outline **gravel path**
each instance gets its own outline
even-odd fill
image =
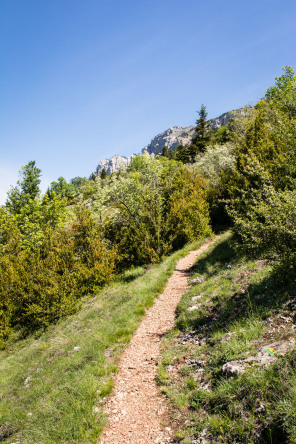
[[[190,275],[189,270],[199,255],[206,250],[210,242],[208,242],[199,249],[191,252],[185,257],[178,261],[175,271],[168,281],[163,293],[156,299],[154,305],[148,309],[142,321],[132,339],[127,349],[123,352],[119,365],[119,370],[115,378],[115,389],[106,404],[106,411],[108,415],[108,422],[100,439],[99,444],[127,444],[168,443],[172,442],[172,431],[169,426],[168,411],[165,397],[160,394],[155,380],[157,372],[156,364],[160,353],[160,346],[161,336],[170,330],[174,325],[176,307],[187,288]]]

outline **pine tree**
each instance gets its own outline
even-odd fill
[[[165,145],[162,149],[162,154],[160,154],[164,157],[169,157],[169,150],[167,146]]]
[[[175,160],[180,161],[185,164],[189,162],[188,147],[184,147],[182,140],[181,140],[179,144],[174,151],[175,156],[174,157]]]
[[[206,147],[209,143],[210,139],[210,124],[207,120],[207,116],[206,107],[202,104],[199,112],[198,113],[200,118],[196,120],[195,133],[193,137],[190,145],[187,149],[189,157],[191,163],[193,163],[197,154],[205,151]]]
[[[100,177],[101,179],[105,179],[107,177],[107,173],[105,168],[103,168],[103,170],[101,172]]]

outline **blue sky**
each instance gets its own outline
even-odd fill
[[[101,158],[117,154],[128,155],[139,152],[156,135],[173,125],[194,125],[201,103],[206,105],[209,118],[216,117],[226,111],[257,101],[274,82],[274,77],[281,74],[281,68],[287,64],[295,68],[296,28],[296,0],[212,0],[210,2],[195,0],[0,0],[0,52],[1,56],[0,83],[0,202],[4,201],[10,185],[15,185],[20,167],[34,159],[42,172],[44,191],[50,182],[63,175],[67,180],[76,176],[89,176]]]

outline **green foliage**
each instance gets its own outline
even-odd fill
[[[227,184],[227,189],[230,199],[228,203],[228,212],[232,219],[242,250],[248,254],[258,254],[271,259],[278,265],[282,265],[286,272],[296,265],[295,246],[296,237],[295,224],[296,217],[295,208],[296,163],[296,113],[292,110],[296,103],[295,75],[292,68],[286,67],[284,75],[276,79],[276,85],[267,90],[266,98],[257,105],[252,118],[249,122],[244,138],[237,143],[236,158],[236,169]]]
[[[101,171],[100,177],[102,180],[106,178],[107,177],[107,173],[105,168],[103,168],[102,173]]]
[[[52,194],[51,199],[46,194],[42,200],[38,199],[30,200],[28,204],[22,207],[20,212],[15,219],[21,234],[22,247],[25,249],[30,249],[35,250],[43,247],[46,237],[55,230],[64,225],[68,216],[66,206],[66,199],[58,195]]]
[[[170,182],[174,171],[178,168],[178,164],[165,158],[157,159],[143,155],[135,157],[132,162],[127,174],[119,177],[112,185],[109,190],[109,203],[114,211],[109,214],[106,224],[106,236],[118,246],[119,253],[125,266],[135,263],[140,264],[159,261],[161,257],[169,251],[170,247],[166,242],[165,199],[166,180]]]
[[[46,194],[42,200],[40,198],[30,199],[27,204],[20,207],[18,213],[14,214],[11,210],[9,205],[0,209],[0,252],[7,252],[11,250],[17,232],[17,243],[20,249],[35,250],[43,247],[46,237],[60,227],[64,226],[68,216],[66,206],[66,199],[54,194],[51,199]]]
[[[204,152],[211,139],[211,135],[210,124],[207,120],[207,116],[206,107],[203,105],[198,113],[200,118],[196,120],[195,132],[193,137],[189,146],[184,147],[182,141],[180,143],[175,150],[165,154],[167,157],[175,159],[182,162],[184,164],[190,163],[194,163],[197,155]]]
[[[230,127],[229,123],[225,125],[218,128],[214,129],[211,135],[211,142],[215,142],[213,143],[216,144],[222,145],[230,141],[231,141],[231,134]]]
[[[6,350],[0,351],[0,391],[1,395],[0,412],[1,424],[0,437],[9,443],[21,441],[25,443],[96,443],[105,423],[105,417],[101,404],[110,393],[113,385],[112,380],[121,353],[136,329],[142,317],[144,309],[152,304],[155,297],[161,292],[174,269],[177,261],[192,249],[199,248],[200,244],[188,245],[185,249],[174,254],[158,265],[133,269],[118,277],[112,285],[100,290],[96,296],[82,300],[80,311],[50,327],[41,335],[35,335],[16,342],[16,334],[12,337]]]
[[[209,206],[210,216],[212,227],[218,230],[229,225],[229,218],[226,213],[224,200],[228,195],[227,187],[229,179],[231,178],[235,170],[235,148],[233,143],[227,142],[226,144],[220,145],[208,146],[205,152],[198,155],[194,164],[185,166],[191,171],[204,178],[206,182],[207,198]]]
[[[82,295],[93,293],[110,281],[115,271],[133,265],[157,262],[170,251],[209,232],[208,211],[203,181],[181,167],[179,162],[164,157],[156,158],[143,155],[135,158],[127,171],[122,173],[79,183],[79,194],[75,197],[78,205],[69,207],[69,201],[73,184],[68,184],[62,177],[52,184],[45,196],[25,193],[28,199],[21,202],[16,213],[9,202],[0,210],[0,273],[2,278],[0,290],[2,319],[0,330],[3,345],[13,327],[21,328],[25,333],[46,327],[75,310]],[[24,181],[19,184],[20,193],[27,188],[23,184],[33,181],[25,168]]]
[[[73,198],[77,196],[79,192],[79,181],[76,180],[81,178],[72,179],[69,183],[62,177],[59,177],[58,180],[51,183],[46,193],[50,198],[52,198],[56,195],[58,195],[62,197],[66,197],[69,201],[73,200]]]
[[[199,177],[185,167],[179,169],[173,177],[169,192],[169,196],[167,204],[167,237],[174,248],[179,248],[187,242],[191,242],[195,239],[209,235],[210,233],[208,204],[206,200],[205,182]]]
[[[0,254],[6,253],[8,255],[16,255],[20,252],[21,248],[21,237],[19,228],[16,222],[16,216],[12,215],[8,212],[7,208],[3,207],[0,207]]]
[[[290,279],[282,279],[266,261],[254,260],[238,255],[231,247],[231,232],[226,232],[201,256],[193,267],[193,278],[202,276],[202,283],[192,282],[189,290],[183,297],[177,309],[177,328],[168,333],[162,344],[163,359],[160,365],[160,381],[173,409],[172,416],[179,419],[176,425],[178,435],[183,437],[185,442],[194,442],[203,436],[202,431],[206,430],[208,440],[213,442],[238,443],[292,443],[296,435],[295,398],[296,379],[295,364],[295,351],[292,346],[295,336],[293,321],[294,309],[295,272],[290,275]],[[275,342],[274,349],[290,342],[291,348],[281,353],[279,349],[272,359],[263,364],[260,358],[270,344]],[[229,362],[234,365],[241,364],[242,374],[223,371],[223,365]],[[198,302],[202,306],[197,310],[187,310]],[[167,358],[173,356],[173,362]]]
[[[296,266],[296,192],[288,190],[282,191],[276,191],[271,182],[268,176],[256,157],[252,160],[248,158],[248,165],[246,165],[243,176],[245,180],[244,185],[237,192],[237,197],[233,199],[229,209],[229,213],[233,219],[234,223],[234,230],[238,237],[239,242],[243,251],[249,254],[258,255],[269,258],[280,264],[284,265],[287,272],[290,267]]]
[[[221,145],[208,146],[204,154],[199,154],[196,159],[195,163],[188,168],[192,168],[198,171],[200,175],[208,180],[211,187],[213,188],[217,188],[221,187],[221,174],[231,174],[235,167],[235,148],[232,143],[228,142],[227,144]]]
[[[203,184],[201,180],[196,179],[176,162],[163,157],[157,159],[145,155],[135,157],[126,175],[121,176],[111,183],[107,191],[108,195],[106,200],[113,211],[109,210],[105,225],[106,237],[117,246],[118,252],[122,259],[122,266],[127,266],[133,264],[140,264],[158,261],[174,248],[178,248],[188,242],[209,232],[208,219],[208,209],[205,199],[205,194],[202,188]]]
[[[295,117],[296,115],[295,97],[296,81],[296,77],[294,69],[287,65],[283,68],[284,74],[276,78],[275,86],[269,87],[266,93],[266,97],[271,105],[275,105],[278,106],[291,117]]]
[[[192,139],[191,144],[187,147],[187,151],[188,161],[192,163],[194,162],[196,157],[198,153],[205,152],[206,148],[210,141],[210,125],[207,120],[207,116],[206,107],[202,104],[199,112],[198,113],[200,118],[196,120],[195,133]]]
[[[35,161],[30,161],[27,165],[21,168],[20,175],[21,179],[17,182],[17,186],[12,188],[8,193],[8,196],[6,204],[10,211],[16,214],[20,212],[23,206],[27,205],[31,201],[38,197],[40,193],[40,189],[39,186],[40,182],[41,170],[36,167]]]
[[[162,153],[161,155],[165,157],[169,157],[169,150],[167,146],[164,146],[162,149]]]
[[[113,276],[115,269],[115,263],[117,259],[116,249],[109,248],[108,244],[103,238],[100,226],[95,219],[90,209],[82,207],[77,207],[75,213],[75,217],[71,227],[70,236],[74,240],[73,251],[74,258],[78,259],[79,282],[78,287],[82,294],[89,292],[94,292],[104,285],[110,282]]]
[[[185,164],[189,162],[189,156],[188,152],[187,147],[184,147],[182,140],[172,153],[172,158]]]
[[[1,209],[0,227],[1,233],[1,247],[2,253],[0,263],[0,310],[1,314],[0,335],[3,345],[12,327],[17,325],[27,332],[44,327],[73,312],[77,307],[77,302],[82,295],[95,292],[103,285],[110,281],[114,273],[116,254],[114,250],[110,250],[101,235],[99,227],[89,210],[79,207],[75,212],[73,222],[68,226],[58,223],[60,215],[53,206],[57,201],[47,198],[48,206],[44,202],[37,207],[36,200],[30,201],[36,204],[33,211],[29,205],[29,215],[36,214],[36,220],[27,219],[23,213],[17,216],[9,215],[5,209]]]

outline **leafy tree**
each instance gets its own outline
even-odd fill
[[[212,228],[219,230],[230,224],[230,220],[225,210],[225,204],[224,200],[228,197],[228,192],[227,190],[228,182],[234,173],[236,164],[235,147],[233,143],[229,142],[227,144],[221,145],[208,146],[205,152],[198,155],[194,164],[190,164],[186,166],[189,170],[194,172],[207,180],[207,199],[209,207]]]
[[[203,180],[196,177],[182,168],[180,163],[163,157],[156,158],[144,156],[136,156],[125,174],[112,183],[109,189],[109,209],[105,214],[105,222],[106,236],[118,249],[121,260],[121,266],[125,267],[134,264],[140,264],[159,261],[162,257],[173,249],[178,248],[186,242],[205,234],[208,229],[208,208],[205,200],[206,192],[201,188],[206,184]]]
[[[27,165],[23,166],[20,171],[20,175],[21,179],[17,181],[17,186],[12,188],[8,193],[8,197],[6,203],[7,207],[14,213],[19,213],[22,207],[26,205],[32,200],[36,198],[40,195],[40,190],[39,186],[40,182],[41,170],[36,167],[35,161],[30,161]]]
[[[127,266],[133,264],[140,264],[158,261],[166,251],[163,234],[165,229],[163,217],[165,203],[163,194],[164,178],[170,175],[170,169],[177,168],[178,164],[165,158],[161,160],[143,155],[139,155],[134,158],[126,173],[120,176],[117,180],[113,182],[109,190],[109,213],[106,222],[106,235],[118,248],[121,259],[122,266]],[[112,213],[110,209],[113,208]]]
[[[296,267],[296,228],[295,224],[296,216],[296,192],[288,190],[282,191],[276,191],[271,182],[268,175],[257,159],[253,157],[246,166],[243,174],[245,178],[244,185],[240,190],[232,201],[228,209],[234,223],[233,229],[237,235],[239,242],[237,247],[245,253],[253,255],[266,257],[272,260],[277,264],[285,265],[285,272],[289,271],[290,267]]]
[[[78,176],[77,177],[70,179],[70,184],[72,184],[77,189],[78,189],[86,182],[88,182],[88,179],[86,177],[82,177]]]
[[[176,171],[171,181],[168,194],[169,196],[166,208],[167,210],[165,217],[167,229],[166,235],[168,244],[173,249],[180,248],[186,243],[210,234],[211,230],[209,223],[209,208],[206,199],[206,182],[192,170],[191,171],[184,166]]]
[[[213,130],[212,136],[211,143],[222,145],[230,141],[231,140],[231,136],[229,123],[225,125],[220,127]]]
[[[0,254],[1,256],[5,254],[9,256],[19,254],[21,250],[21,235],[20,230],[17,223],[17,219],[16,215],[10,213],[6,207],[2,206],[0,209]]]
[[[228,142],[227,144],[221,145],[208,146],[204,154],[199,154],[196,159],[196,161],[193,165],[189,165],[187,168],[197,171],[200,175],[208,180],[211,187],[214,188],[219,188],[221,185],[221,174],[223,173],[227,174],[232,172],[235,168],[235,148],[232,143]]]
[[[296,86],[296,77],[294,69],[287,65],[283,68],[284,73],[283,75],[275,78],[276,80],[275,85],[267,89],[265,97],[272,103],[281,101],[284,108],[286,105],[286,111],[291,111],[287,105],[287,101],[292,97],[295,92]],[[295,109],[293,106],[292,113],[294,115]]]
[[[228,211],[233,220],[234,228],[240,242],[240,248],[249,254],[257,254],[272,259],[275,263],[285,265],[283,271],[287,271],[292,267],[296,266],[295,198],[296,180],[296,112],[296,92],[294,70],[286,66],[284,75],[276,78],[276,85],[267,90],[266,98],[257,104],[252,118],[248,123],[244,139],[238,143],[236,149],[236,170],[227,184],[230,197]]]
[[[57,195],[65,197],[69,200],[71,200],[78,195],[79,191],[79,187],[74,183],[71,182],[71,180],[69,184],[63,177],[59,177],[57,181],[52,181],[46,193],[51,199],[54,195]]]
[[[66,208],[67,200],[64,196],[64,191],[68,186],[64,178],[59,178],[59,182],[54,182],[50,190],[41,198],[39,186],[40,182],[41,170],[36,167],[35,161],[31,161],[21,169],[21,178],[17,183],[18,185],[10,190],[8,194],[5,210],[2,214],[2,221],[5,212],[5,217],[10,219],[8,225],[12,224],[18,227],[20,245],[23,250],[37,250],[43,248],[45,240],[49,232],[53,231],[65,223],[68,215]],[[5,245],[5,235],[6,231],[3,226],[0,235],[0,244]]]

